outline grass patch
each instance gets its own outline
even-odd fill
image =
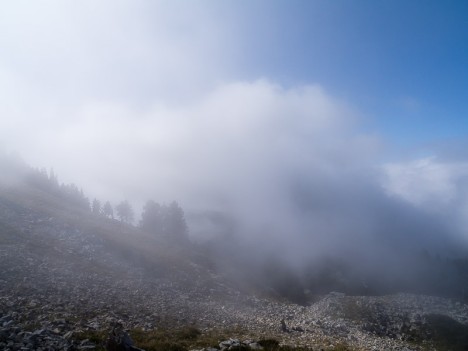
[[[355,321],[366,322],[376,322],[374,313],[371,308],[362,304],[358,303],[357,301],[348,299],[348,300],[344,302],[342,307],[342,311],[344,318]]]
[[[24,238],[24,234],[12,227],[7,224],[0,222],[0,245],[5,245],[14,244],[20,241]]]
[[[352,350],[348,345],[340,343],[333,347],[331,351],[352,351]]]
[[[420,327],[414,328],[408,327],[400,331],[405,339],[415,345],[433,345],[439,351],[468,351],[468,326],[460,323],[448,316],[439,314],[426,315],[426,323]],[[344,317],[351,320],[368,324],[372,329],[372,326],[386,326],[386,320],[379,320],[378,315],[369,307],[350,300],[345,303],[342,310]],[[335,350],[348,350],[348,348],[335,348]]]
[[[190,348],[200,346],[205,347],[209,346],[213,347],[218,345],[219,339],[210,335],[203,335],[196,327],[184,327],[186,328],[172,329],[160,329],[148,331],[144,331],[140,329],[133,329],[129,333],[136,346],[144,349],[147,351],[185,351]]]
[[[441,351],[464,351],[468,350],[468,327],[447,316],[438,314],[427,315],[427,327],[435,347]]]
[[[184,328],[171,330],[172,329],[144,331],[140,329],[130,330],[130,334],[136,346],[147,351],[186,351],[192,349],[197,349],[209,347],[218,348],[221,341],[228,339],[236,334],[229,331],[215,331],[208,333],[202,333],[197,329],[193,327]],[[312,351],[313,349],[308,347],[280,345],[279,340],[268,338],[257,342],[262,346],[264,351]],[[345,344],[339,344],[329,351],[352,351]],[[233,351],[246,351],[251,350],[249,346],[242,345],[231,349]]]
[[[105,342],[108,336],[108,332],[107,331],[99,330],[85,330],[73,334],[72,338],[79,341],[88,340],[96,345],[96,351],[105,351]]]
[[[270,351],[279,350],[279,341],[278,341],[275,339],[263,339],[265,340],[261,340],[258,342],[266,351]]]
[[[264,351],[313,351],[313,348],[301,346],[296,346],[280,345],[279,341],[275,339],[264,339],[257,342],[264,348]],[[351,351],[354,349],[349,348],[346,344],[339,344],[328,350],[331,351]]]

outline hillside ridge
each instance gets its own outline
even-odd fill
[[[64,203],[60,198],[31,185],[0,187],[0,265],[2,269],[0,280],[0,348],[12,350],[43,349],[84,349],[103,348],[103,338],[117,321],[134,333],[151,333],[157,330],[176,330],[187,327],[195,327],[203,335],[223,335],[229,337],[258,339],[275,338],[285,345],[303,346],[314,350],[333,349],[339,345],[358,350],[417,350],[435,349],[465,350],[468,325],[468,306],[461,301],[446,298],[409,294],[399,294],[383,296],[347,296],[342,293],[325,294],[303,306],[266,295],[254,289],[249,293],[225,277],[204,261],[203,250],[192,244],[182,245],[149,235],[138,228],[109,218],[98,217],[76,205]],[[448,325],[455,330],[456,335],[448,338],[441,332]],[[82,339],[88,335],[95,335],[93,340]],[[194,341],[192,347],[201,346]]]

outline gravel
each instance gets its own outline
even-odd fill
[[[0,221],[17,229],[17,235],[5,237],[0,244],[0,350],[90,350],[98,347],[92,340],[82,340],[78,336],[90,331],[109,331],[118,320],[127,329],[139,328],[150,331],[156,328],[194,325],[206,334],[214,330],[233,330],[233,339],[218,347],[228,349],[236,338],[247,339],[254,350],[258,345],[254,340],[265,338],[275,338],[283,344],[308,346],[317,350],[329,348],[342,343],[361,350],[419,350],[431,348],[431,336],[428,319],[432,315],[444,315],[464,327],[468,327],[468,306],[460,301],[438,297],[407,294],[398,294],[386,296],[348,296],[338,293],[329,293],[308,306],[301,306],[241,292],[213,272],[194,263],[185,269],[180,267],[165,267],[165,274],[153,274],[152,270],[109,249],[105,240],[95,233],[69,224],[63,221],[28,210],[14,210],[0,202]]]

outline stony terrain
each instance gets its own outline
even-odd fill
[[[371,297],[350,296],[334,293],[318,297],[306,307],[253,294],[242,292],[211,270],[191,259],[190,247],[172,251],[161,243],[155,243],[153,257],[144,252],[139,255],[138,240],[142,240],[148,249],[146,239],[130,228],[121,228],[118,223],[109,224],[118,238],[134,234],[132,250],[123,249],[122,242],[114,241],[100,232],[98,226],[77,224],[80,220],[72,220],[30,207],[24,203],[12,201],[12,197],[3,196],[0,203],[0,350],[77,350],[94,349],[100,346],[98,341],[82,338],[89,331],[107,333],[118,320],[126,329],[149,331],[161,328],[177,328],[183,326],[194,326],[204,333],[222,331],[234,339],[255,340],[274,338],[286,345],[306,346],[314,350],[333,349],[339,345],[360,350],[408,350],[441,349],[466,350],[468,330],[468,306],[462,302],[438,297],[405,294]],[[446,326],[455,333],[447,338],[441,331]]]

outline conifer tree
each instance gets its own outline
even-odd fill
[[[100,201],[95,198],[93,201],[92,206],[92,213],[95,215],[100,215],[101,213],[101,206]]]
[[[114,219],[114,216],[113,209],[109,201],[106,201],[102,209],[102,213],[105,217]]]
[[[117,212],[117,215],[122,222],[130,224],[133,222],[134,218],[134,212],[132,207],[128,201],[124,200],[115,207]]]

